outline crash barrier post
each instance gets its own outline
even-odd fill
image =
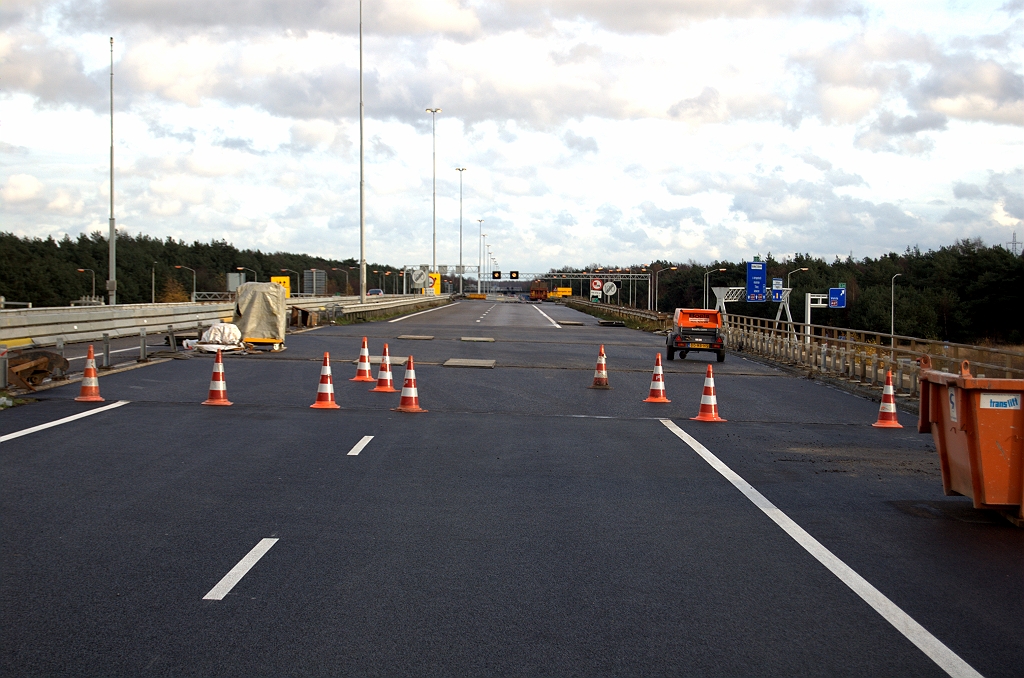
[[[170,350],[173,352],[177,352],[177,344],[173,325],[167,325],[168,341],[170,345]]]
[[[143,363],[148,362],[147,339],[146,329],[141,327],[139,337],[140,337],[139,352],[139,356],[138,361]]]
[[[975,508],[995,509],[1002,512],[1019,527],[1024,526],[1024,437],[1020,434],[1024,426],[1024,410],[1021,403],[1024,392],[1024,379],[972,377],[969,361],[962,361],[959,373],[933,371],[930,357],[922,356],[920,376],[921,390],[918,432],[932,434],[939,456],[944,492],[947,496],[962,495],[971,498]]]
[[[56,340],[56,351],[63,359],[65,356],[65,343],[63,337],[58,337]],[[63,379],[67,377],[63,369],[57,367],[54,371],[53,379]]]
[[[0,343],[0,389],[6,389],[8,386],[8,367],[7,346]]]
[[[102,337],[103,341],[103,356],[102,369],[108,369],[111,367],[110,354],[110,337],[109,333],[103,333]]]

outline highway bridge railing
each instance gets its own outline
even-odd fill
[[[225,320],[229,322],[233,314],[234,301],[204,303],[168,303],[101,306],[49,307],[0,311],[0,344],[12,348],[42,347],[84,341],[98,341],[105,335],[112,338],[140,335],[144,331],[149,334],[197,329]],[[358,297],[289,298],[286,305],[312,313],[315,321],[345,319],[367,319],[414,311],[449,303],[450,296],[388,295],[361,304]]]
[[[945,342],[920,338],[802,323],[777,322],[769,319],[729,314],[724,319],[727,346],[778,362],[806,368],[825,375],[870,386],[882,387],[886,372],[891,369],[894,375],[894,387],[897,391],[914,395],[919,393],[919,368],[917,359],[928,354],[935,369],[958,373],[962,360],[969,360],[977,375],[995,378],[1019,378],[1024,376],[1024,353],[1010,349]]]

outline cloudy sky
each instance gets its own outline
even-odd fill
[[[479,218],[500,268],[535,272],[565,265],[749,259],[756,254],[865,257],[915,246],[934,248],[976,236],[991,245],[1024,238],[1024,24],[1021,0],[630,0],[364,0],[368,259],[397,265],[428,263],[431,250],[431,107],[441,107],[436,126],[438,264],[459,263],[459,166],[464,172],[464,256],[466,265],[477,263]],[[116,214],[119,227],[131,233],[195,240],[225,239],[239,247],[346,257],[358,255],[358,5],[352,0],[1,0],[0,13],[0,229],[33,238],[107,230],[110,36],[114,36]]]

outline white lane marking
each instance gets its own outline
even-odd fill
[[[264,538],[202,598],[206,600],[222,600],[247,573],[270,549],[278,540],[277,538]]]
[[[374,437],[369,435],[363,437],[347,454],[347,456],[355,456],[359,454]]]
[[[550,322],[556,328],[561,329],[562,327],[558,323],[545,313],[538,307],[534,305],[535,310],[536,310]]]
[[[414,313],[396,318],[386,322],[393,323],[398,322],[412,317],[442,309],[452,307],[462,302],[453,302],[453,303],[442,306],[437,307]]]
[[[491,311],[489,310],[493,310],[497,304],[494,304],[486,310],[480,317],[480,319],[476,320],[477,323],[481,322],[484,317]]]
[[[74,415],[12,433],[0,436],[0,442],[3,442],[73,421],[79,419],[90,416],[128,404],[131,401],[121,400],[105,406],[93,409]]]
[[[137,351],[140,349],[137,347],[131,347],[131,348],[112,350],[110,352],[111,354],[132,351]],[[83,355],[81,356],[77,356],[66,359],[70,361],[88,358],[87,355]],[[101,352],[95,354],[96,359],[102,357],[102,352]]]
[[[690,447],[810,554],[829,570],[947,673],[956,678],[982,678],[978,672],[851,568],[833,554],[700,443],[670,420],[662,419],[662,423]]]

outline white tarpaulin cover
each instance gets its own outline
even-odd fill
[[[203,333],[199,343],[206,344],[234,345],[240,343],[242,335],[239,329],[236,325],[228,323],[218,323],[213,325]]]
[[[236,302],[233,321],[240,331],[242,342],[269,342],[284,343],[287,322],[285,288],[275,283],[253,283],[241,284],[236,291]]]

